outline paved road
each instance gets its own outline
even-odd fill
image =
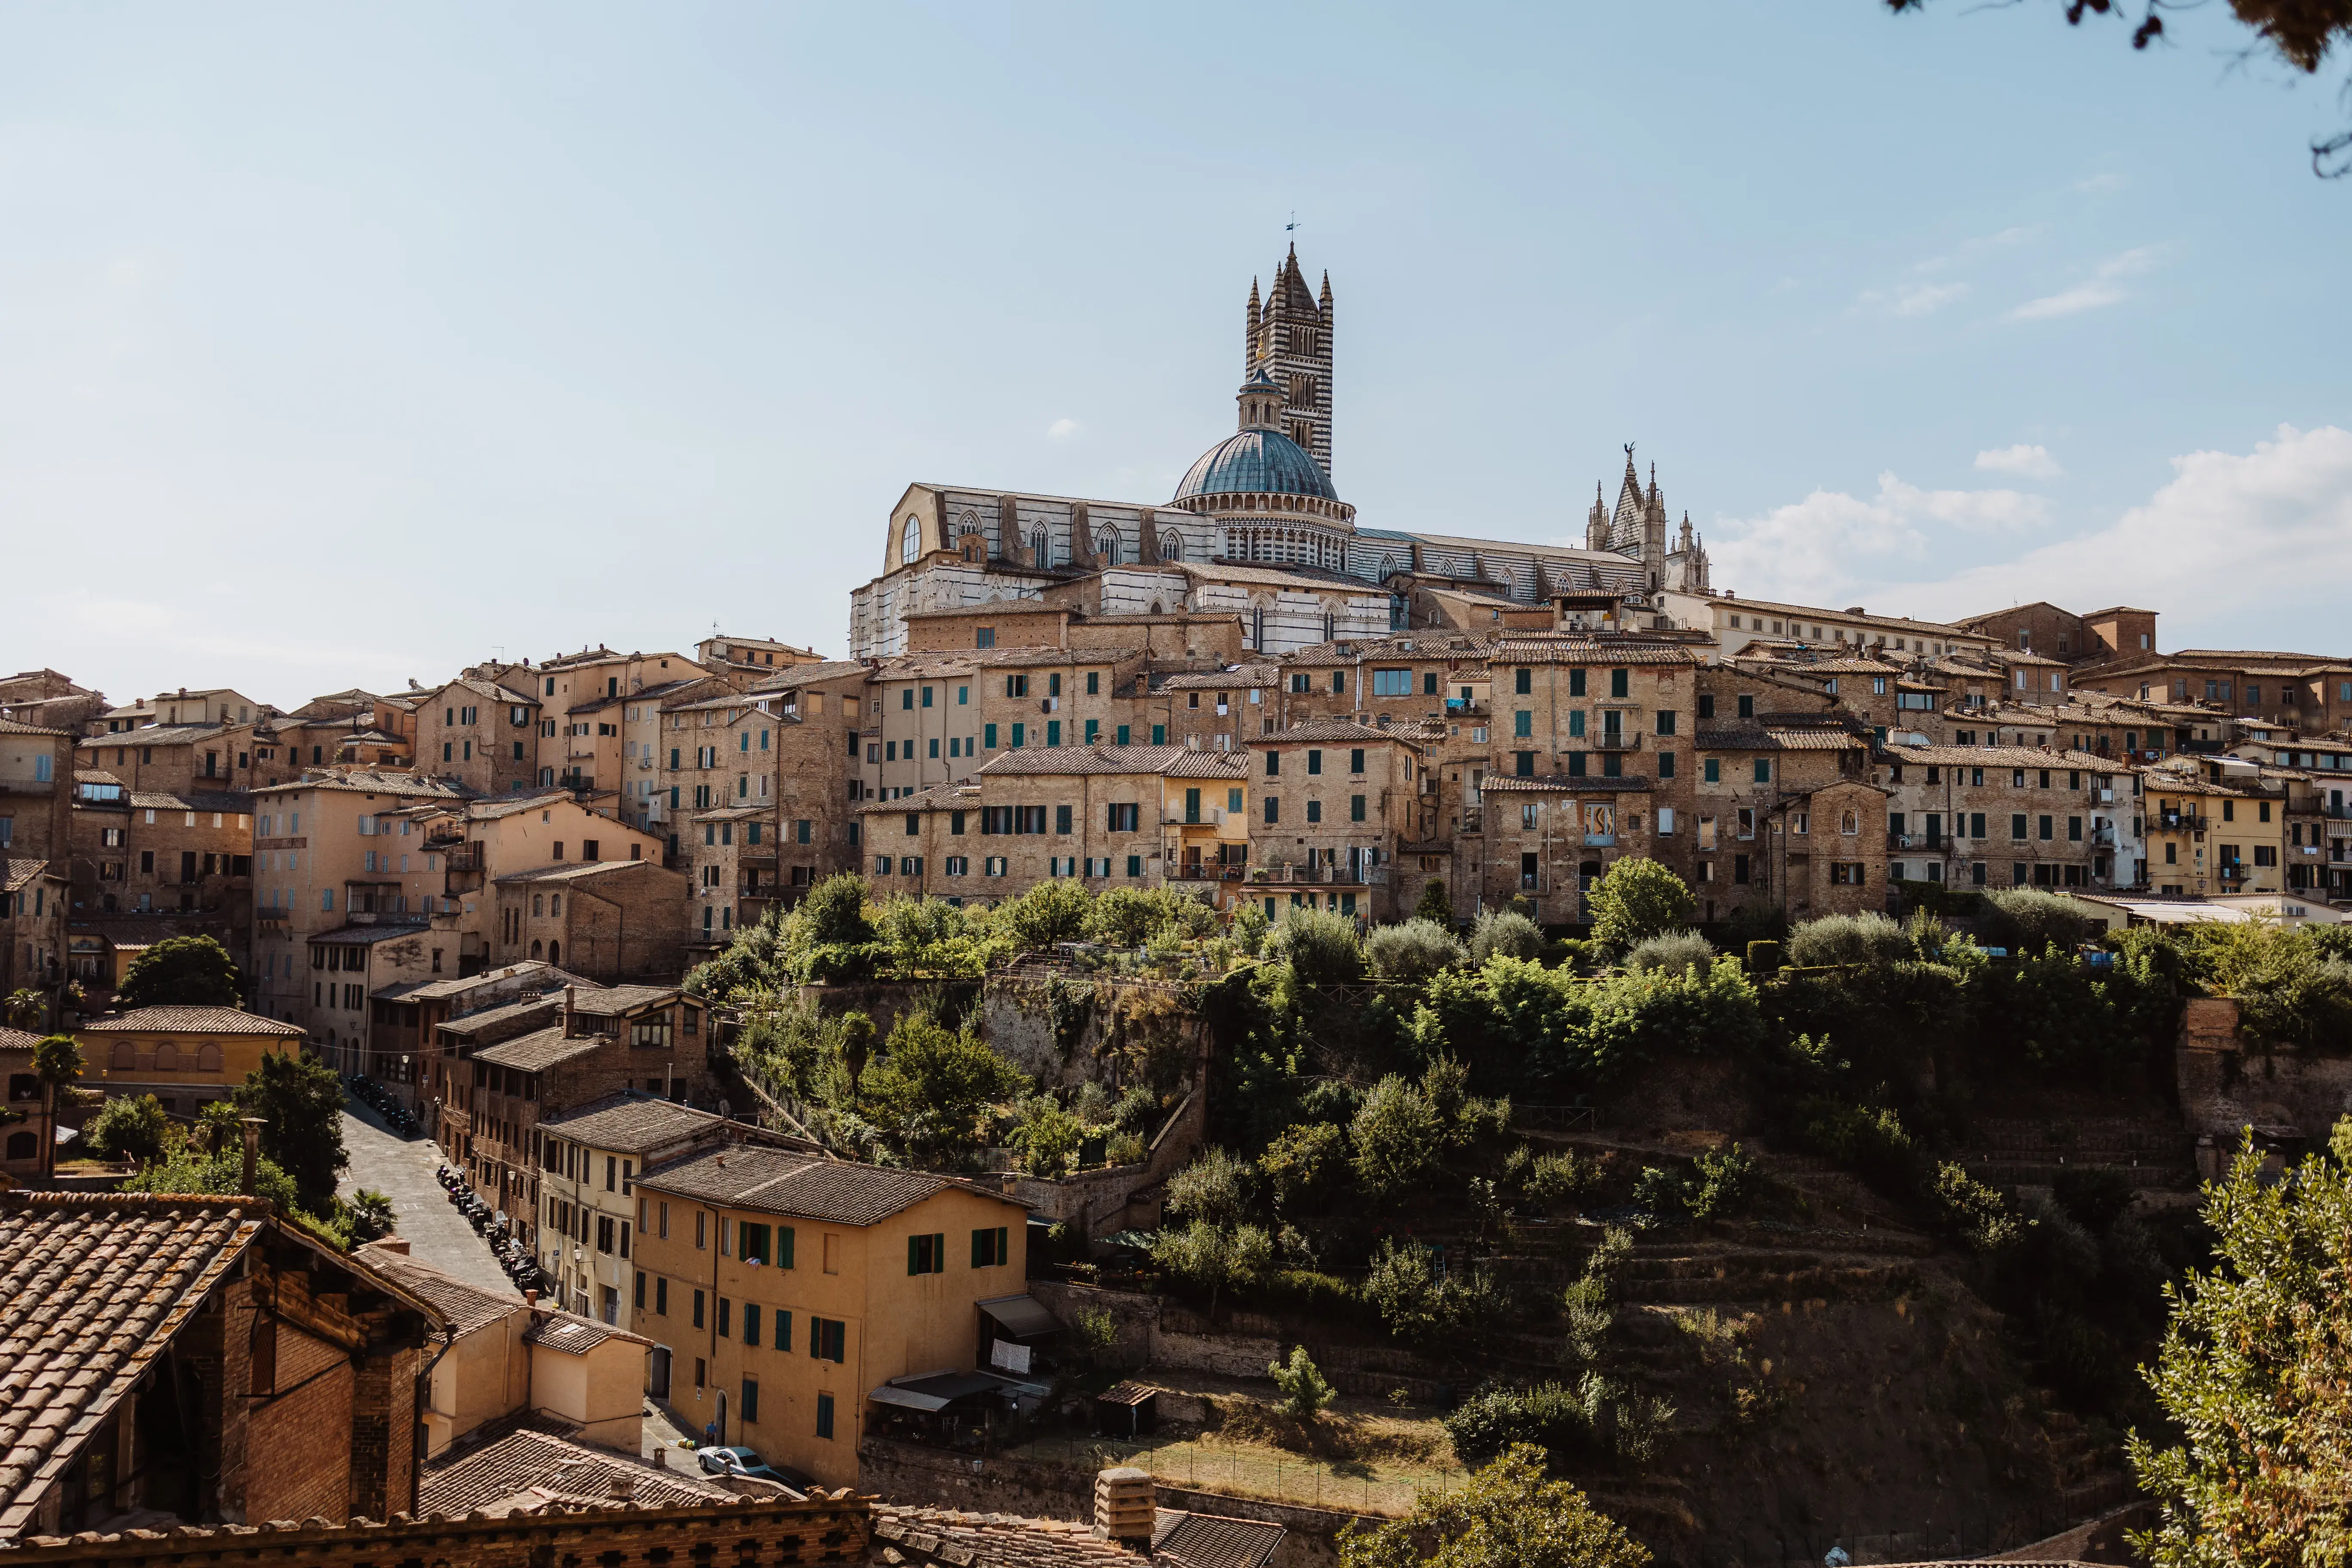
[[[341,1124],[350,1163],[338,1189],[346,1197],[362,1185],[382,1191],[392,1199],[396,1217],[396,1233],[409,1241],[413,1256],[485,1289],[520,1298],[488,1246],[449,1203],[435,1174],[440,1157],[437,1146],[428,1140],[404,1141],[387,1130],[373,1110],[357,1100],[347,1100]]]

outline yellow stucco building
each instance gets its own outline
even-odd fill
[[[301,1026],[227,1007],[163,1005],[92,1019],[74,1031],[86,1058],[82,1085],[100,1089],[110,1097],[154,1094],[167,1112],[192,1117],[206,1100],[226,1098],[270,1054],[300,1051],[305,1036]]]

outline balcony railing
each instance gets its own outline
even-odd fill
[[[2149,819],[2151,827],[2164,832],[2185,832],[2200,834],[2209,831],[2210,818],[2193,814],[2165,814]]]
[[[1248,880],[1257,883],[1287,883],[1361,885],[1364,879],[1360,874],[1342,867],[1320,866],[1280,866],[1250,868]]]
[[[1241,880],[1246,870],[1244,866],[1193,863],[1180,863],[1167,873],[1173,879],[1188,881],[1225,880]]]
[[[1592,739],[1594,749],[1603,752],[1630,752],[1639,748],[1641,736],[1634,732],[1605,731]]]

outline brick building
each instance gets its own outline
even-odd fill
[[[529,673],[515,667],[500,667],[502,680],[468,674],[419,695],[415,709],[415,752],[425,771],[479,796],[514,795],[536,786],[541,705]]]
[[[1890,878],[1984,888],[2018,886],[2105,890],[2137,887],[2146,879],[2146,856],[2140,835],[2139,772],[2130,764],[2089,752],[2004,746],[1896,746],[1888,747],[1875,763],[1878,780],[1891,790],[1886,825]]]
[[[1353,719],[1325,718],[1297,722],[1276,733],[1250,738],[1248,772],[1255,797],[1250,807],[1248,895],[1272,915],[1287,907],[1321,908],[1379,921],[1398,918],[1394,869],[1399,846],[1430,837],[1436,810],[1435,779],[1424,761],[1433,736],[1418,722],[1380,726]]]
[[[608,988],[567,987],[556,997],[514,1010],[522,1015],[551,1000],[553,1017],[543,1025],[484,1044],[444,1024],[429,1079],[439,1099],[438,1142],[486,1201],[508,1216],[527,1242],[535,1242],[540,1215],[541,1121],[628,1089],[663,1100],[688,1101],[709,1099],[709,1034],[704,1005],[673,987],[625,985]]]
[[[415,1390],[427,1341],[446,1321],[434,1307],[369,1268],[270,1216],[268,1205],[248,1198],[0,1192],[0,1288],[17,1307],[0,1326],[0,1356],[21,1384],[11,1405],[21,1415],[0,1482],[0,1540],[68,1535],[132,1513],[194,1523],[387,1516],[415,1509]]]

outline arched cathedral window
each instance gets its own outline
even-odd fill
[[[1160,540],[1160,554],[1162,561],[1168,563],[1181,562],[1183,558],[1183,549],[1181,536],[1173,531],[1162,531]]]
[[[1045,567],[1051,563],[1049,537],[1046,531],[1042,528],[1034,531],[1031,537],[1032,563],[1035,567]]]
[[[1119,536],[1114,532],[1107,532],[1096,542],[1096,551],[1100,565],[1116,566],[1121,563]]]
[[[920,526],[918,519],[910,517],[904,522],[901,547],[901,563],[910,563],[916,560],[920,551]]]

